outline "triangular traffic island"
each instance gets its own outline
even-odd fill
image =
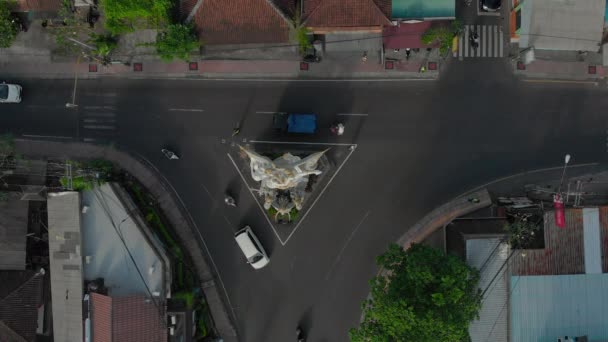
[[[250,143],[244,146],[236,146],[229,155],[258,205],[263,212],[280,242],[284,245],[304,220],[354,149],[353,145],[331,146],[305,144]]]

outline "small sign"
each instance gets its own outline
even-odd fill
[[[197,71],[198,69],[198,63],[196,62],[190,62],[189,65],[189,70],[192,71]]]
[[[300,70],[303,71],[308,71],[309,69],[309,63],[305,62],[300,62]]]
[[[138,72],[142,72],[143,70],[143,63],[134,63],[133,66],[134,71]]]
[[[394,61],[385,61],[385,69],[390,70],[394,69]]]
[[[89,64],[89,72],[97,72],[98,70],[97,64]]]

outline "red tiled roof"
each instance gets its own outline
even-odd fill
[[[112,334],[112,298],[110,297],[95,293],[91,293],[90,297],[91,299],[91,310],[92,332],[93,342],[110,342]]]
[[[279,12],[288,0],[281,0],[277,2],[268,2],[271,0],[203,0],[194,18],[195,26],[203,43],[208,44],[232,44],[255,43],[277,43],[288,42],[289,36],[289,16]]]
[[[357,27],[378,26],[390,24],[389,18],[391,14],[390,5],[390,0],[351,0],[347,1],[337,0],[309,0],[304,2],[304,15],[305,25],[309,27]]]
[[[143,296],[113,297],[112,298],[98,294],[92,294],[91,298],[93,307],[92,323],[93,325],[93,341],[114,342],[166,342],[168,331],[166,328],[165,315],[163,304],[159,310],[153,301],[149,300]]]
[[[17,5],[16,12],[38,11],[42,11],[55,12],[61,8],[62,4],[62,0],[17,0]]]

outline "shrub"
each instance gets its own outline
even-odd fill
[[[6,48],[10,47],[16,38],[18,32],[18,28],[16,23],[12,22],[11,13],[11,9],[15,2],[11,1],[2,0],[0,3],[0,48]]]
[[[199,48],[201,45],[191,25],[177,24],[173,25],[170,25],[163,31],[158,34],[156,41],[154,44],[158,55],[165,61],[169,62],[176,58],[181,59],[185,61],[189,61],[191,52]]]

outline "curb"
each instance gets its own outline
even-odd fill
[[[196,225],[172,187],[153,165],[142,157],[138,158],[129,153],[111,147],[75,142],[60,142],[41,140],[15,139],[17,152],[30,157],[39,158],[64,158],[91,159],[100,158],[108,160],[118,165],[135,177],[156,197],[159,205],[175,230],[181,243],[187,250],[191,257],[207,301],[213,319],[219,335],[225,337],[238,337],[233,322],[228,312],[225,298],[229,301],[222,282],[208,253],[202,253],[207,250],[205,243],[197,229]],[[198,240],[195,231],[200,235]],[[209,259],[213,265],[213,269],[209,263]],[[217,280],[222,288],[218,288]]]
[[[418,80],[423,81],[439,80],[439,72],[427,72],[423,74],[410,72],[362,73],[327,74],[320,76],[301,73],[272,73],[263,75],[259,74],[237,73],[207,73],[203,74],[181,73],[139,73],[133,72],[117,74],[91,73],[83,73],[78,73],[78,79],[83,80],[107,78],[124,79],[168,79],[175,80],[179,79],[195,81],[215,81],[219,80],[236,81],[241,81],[245,80],[250,81],[367,81],[390,80],[397,81],[401,80],[414,81]],[[1,75],[5,78],[51,79],[74,79],[75,74],[59,73],[12,73],[8,72]]]
[[[486,207],[492,204],[492,200],[486,188],[470,193],[465,196],[460,196],[446,203],[435,209],[421,219],[397,240],[397,243],[405,249],[407,249],[414,243],[419,243],[438,229],[456,218]],[[471,201],[470,199],[476,199],[476,202]]]

